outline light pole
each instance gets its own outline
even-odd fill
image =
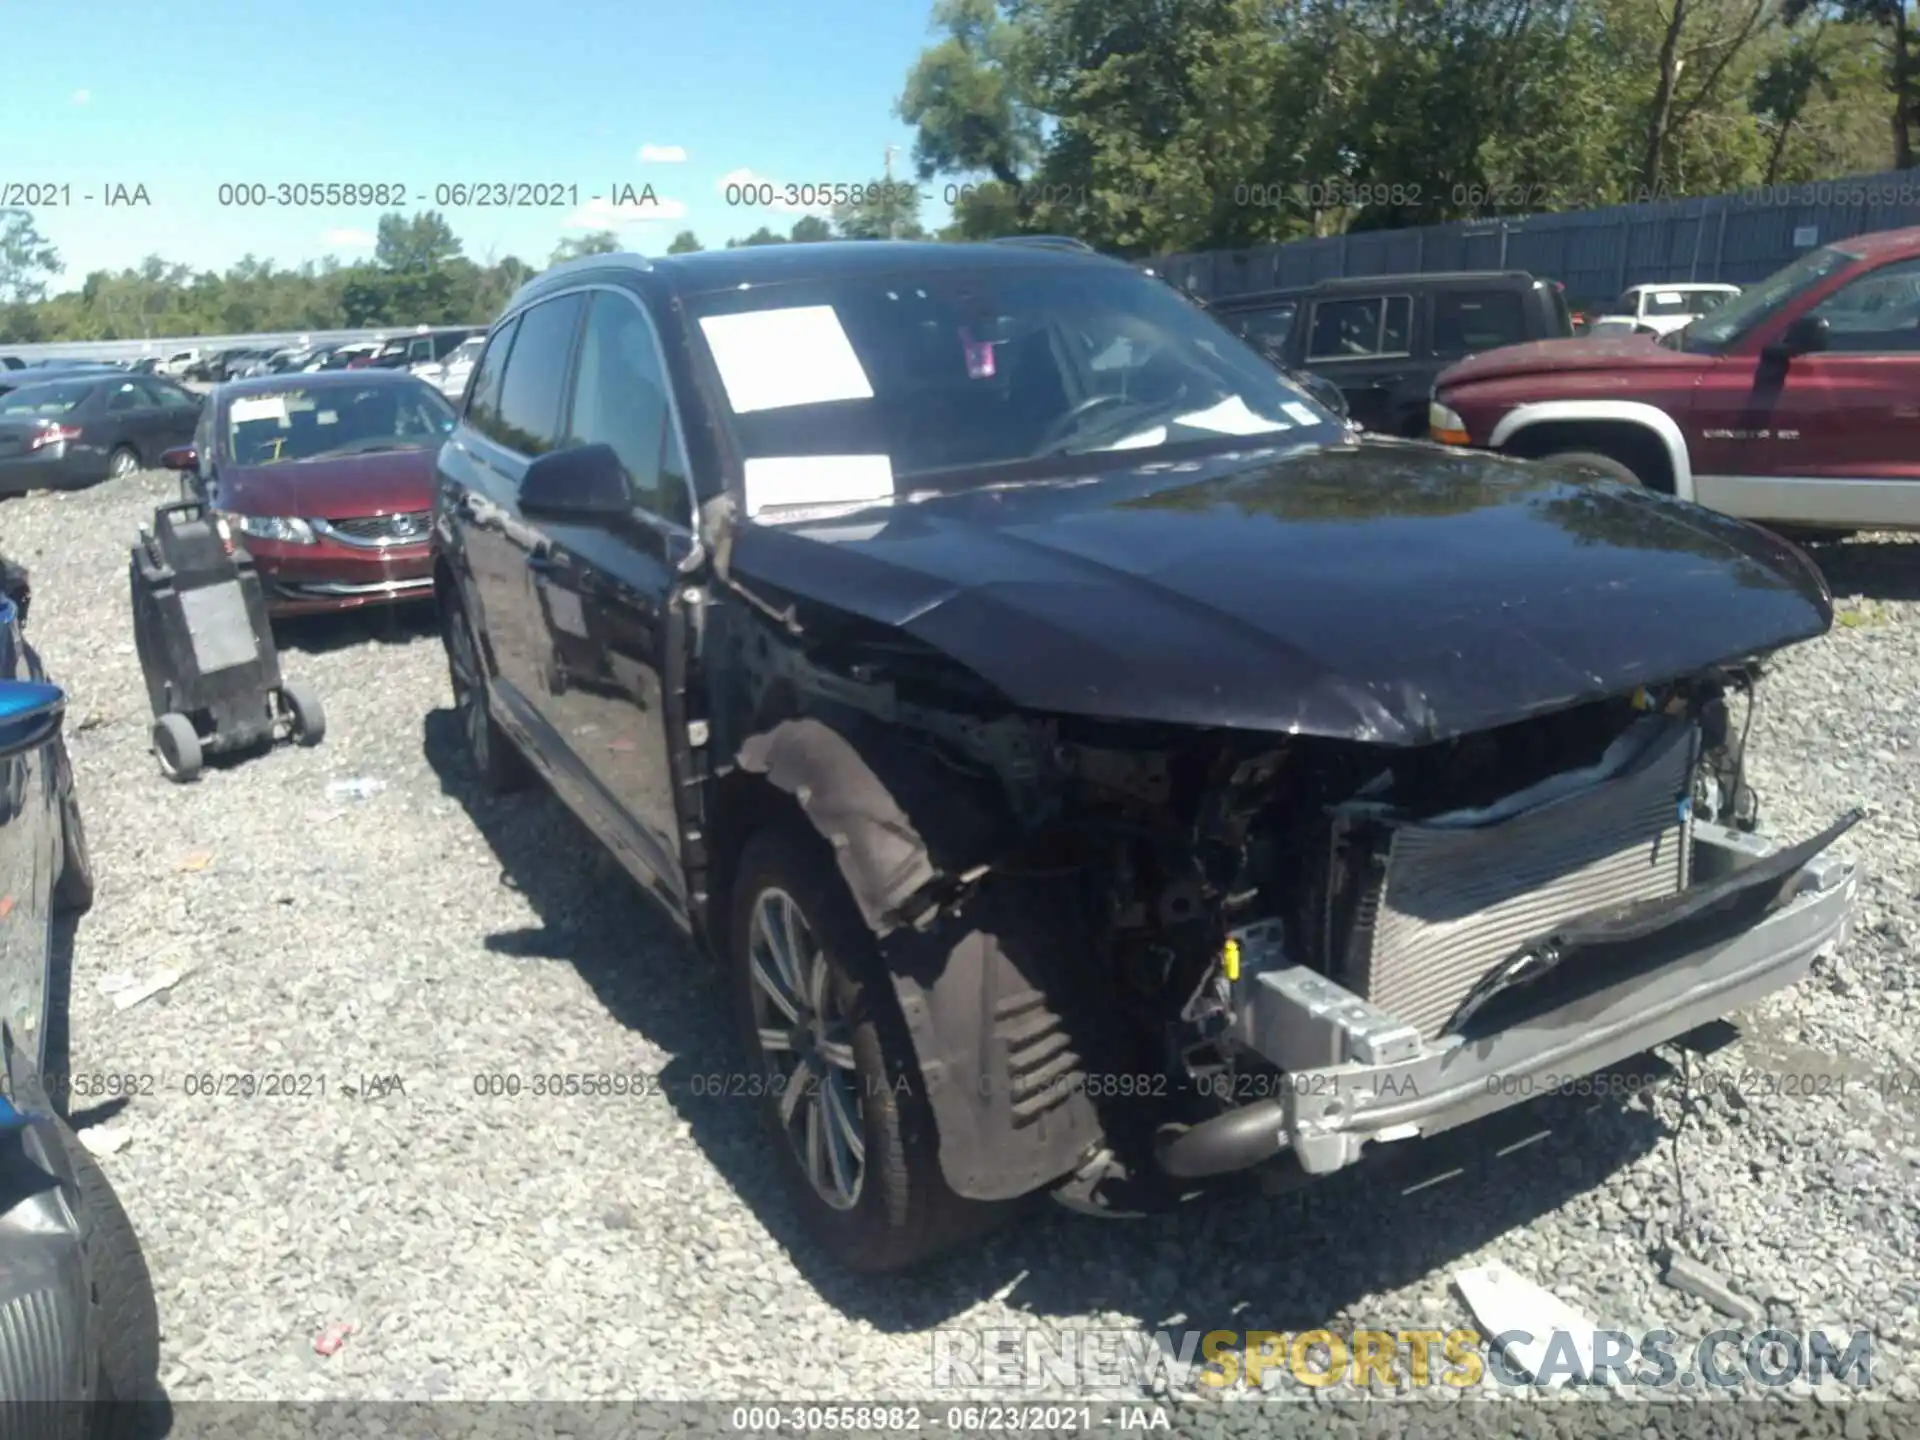
[[[887,230],[887,237],[890,241],[895,238],[895,214],[893,200],[891,174],[891,161],[898,148],[889,143],[884,149],[883,162],[883,185],[882,202],[885,207]]]

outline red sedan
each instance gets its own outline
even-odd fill
[[[263,377],[222,385],[212,397],[193,446],[170,450],[162,458],[226,523],[253,557],[266,588],[270,613],[277,616],[348,609],[370,604],[433,598],[429,537],[436,453],[455,420],[453,409],[437,391],[406,373],[372,370]]]

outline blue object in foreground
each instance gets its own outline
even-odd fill
[[[65,695],[59,686],[37,681],[0,681],[0,758],[38,747],[52,739],[59,729],[64,710]]]

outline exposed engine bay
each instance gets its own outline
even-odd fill
[[[1282,1148],[1280,1116],[1301,1100],[1301,1074],[1338,1066],[1441,1063],[1460,1046],[1603,987],[1630,969],[1601,932],[1591,964],[1558,965],[1566,936],[1598,920],[1633,930],[1639,945],[1709,877],[1774,853],[1696,861],[1701,832],[1732,838],[1753,832],[1758,811],[1743,768],[1760,666],[1748,661],[1419,748],[1347,740],[1010,712],[965,672],[912,644],[863,636],[857,646],[767,646],[752,709],[865,714],[924,761],[956,803],[991,817],[983,844],[918,890],[895,918],[922,931],[997,876],[1043,884],[1048,908],[1071,916],[1072,948],[1049,987],[1097,994],[1076,1026],[1054,1020],[1074,1007],[1055,993],[983,1012],[983,1083],[1008,1087],[1010,1127],[1037,1127],[1082,1089],[1109,1115],[1152,1108],[1164,1137],[1242,1112],[1261,1129],[1200,1160],[1175,1158],[1173,1173],[1206,1174],[1241,1167]],[[1360,1147],[1341,1144],[1312,1169],[1344,1164]],[[1822,850],[1850,819],[1812,845]]]

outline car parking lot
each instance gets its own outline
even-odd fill
[[[1296,1198],[1233,1194],[1138,1224],[1107,1224],[1048,1210],[910,1277],[859,1279],[819,1262],[793,1232],[753,1106],[706,1079],[738,1069],[721,990],[545,791],[483,801],[466,772],[442,650],[429,615],[320,618],[283,631],[283,670],[318,687],[330,716],[325,745],[274,752],[177,788],[158,774],[128,612],[126,545],[175,482],[148,472],[79,492],[25,497],[3,508],[7,553],[34,571],[36,642],[73,696],[68,729],[99,874],[98,901],[73,944],[74,1074],[136,1077],[124,1110],[76,1095],[74,1108],[131,1138],[104,1162],[145,1240],[164,1326],[162,1379],[172,1399],[713,1397],[924,1398],[932,1391],[932,1327],[1451,1328],[1472,1323],[1447,1276],[1482,1259],[1511,1264],[1596,1320],[1703,1334],[1728,1322],[1660,1282],[1649,1249],[1671,1237],[1791,1329],[1874,1329],[1876,1383],[1920,1396],[1920,1297],[1910,1280],[1920,1221],[1909,1195],[1920,1168],[1920,992],[1910,977],[1920,913],[1920,543],[1868,537],[1821,555],[1844,609],[1832,634],[1781,657],[1766,685],[1752,746],[1766,829],[1797,840],[1854,804],[1872,814],[1840,847],[1865,873],[1856,933],[1811,979],[1739,1018],[1746,1034],[1641,1105],[1549,1101],[1555,1134],[1502,1160],[1468,1136],[1448,1147],[1466,1173],[1404,1197],[1350,1172]],[[121,1009],[112,996],[170,969],[186,972],[168,991]],[[313,1346],[327,1326],[352,1327],[330,1357]]]

